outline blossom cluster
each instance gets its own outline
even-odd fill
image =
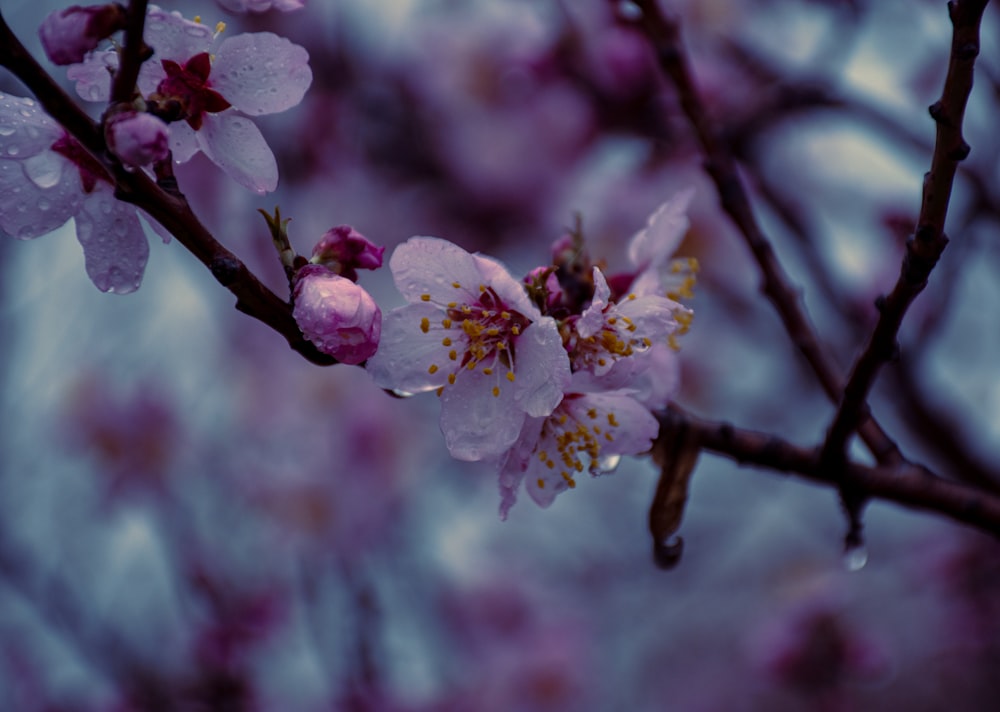
[[[675,337],[687,329],[693,313],[678,300],[690,294],[696,262],[670,259],[687,228],[686,208],[692,194],[686,191],[663,204],[629,243],[630,272],[609,276],[587,256],[579,230],[555,242],[552,264],[534,269],[520,282],[497,261],[433,237],[412,237],[395,250],[389,262],[396,286],[408,303],[385,315],[379,350],[366,363],[377,385],[403,395],[436,390],[441,402],[441,427],[449,453],[458,460],[494,462],[498,469],[503,519],[516,500],[522,481],[530,497],[543,508],[549,506],[558,494],[576,486],[576,477],[585,470],[594,475],[613,470],[621,456],[648,451],[659,427],[650,409],[665,405],[676,383]]]

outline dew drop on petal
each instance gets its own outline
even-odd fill
[[[414,396],[415,394],[411,392],[400,389],[391,389],[390,392],[392,395],[398,398],[409,398]]]
[[[20,152],[20,147],[14,144],[7,146],[6,151],[7,155],[12,156],[17,156]]]
[[[611,454],[598,457],[595,463],[595,474],[609,474],[615,471],[621,462],[622,456],[618,454]]]
[[[34,185],[42,189],[49,189],[56,185],[61,178],[63,165],[62,160],[58,155],[50,151],[45,151],[26,160],[22,164],[24,172]]]
[[[16,129],[8,125],[0,125],[0,136],[4,136],[4,137],[13,135]]]

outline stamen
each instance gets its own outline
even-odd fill
[[[421,300],[425,302],[429,302],[431,299],[431,295],[426,293],[421,295]]]
[[[430,374],[434,374],[435,373],[439,370],[437,365],[435,364],[431,364],[428,369],[428,373]]]
[[[495,397],[499,397],[500,393],[500,389],[498,386],[494,386],[492,390],[493,396]]]
[[[442,345],[447,347],[452,345],[452,341],[450,338],[446,337],[441,341]]]
[[[420,326],[422,333],[429,333],[430,323],[428,317],[422,317]]]
[[[507,380],[511,382],[515,382],[515,375],[513,371],[508,371],[506,375]]]
[[[448,383],[453,386],[456,380],[456,376],[455,373],[449,373],[448,376]]]

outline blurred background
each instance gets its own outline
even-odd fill
[[[0,242],[0,711],[337,710],[994,710],[1000,697],[1000,551],[995,540],[945,520],[874,502],[866,509],[867,565],[850,572],[843,559],[844,520],[835,492],[701,455],[682,529],[685,557],[671,572],[654,567],[645,519],[658,474],[647,458],[623,462],[614,475],[586,481],[543,511],[524,496],[501,524],[495,472],[487,464],[450,461],[438,429],[435,398],[390,399],[357,367],[312,367],[261,324],[233,310],[233,299],[181,246],[154,237],[143,287],[128,297],[100,294],[88,280],[71,224],[33,242]],[[296,249],[305,254],[330,226],[347,223],[390,249],[412,235],[434,235],[497,256],[517,275],[549,260],[549,245],[580,217],[592,254],[624,268],[624,245],[661,201],[692,185],[691,228],[678,253],[701,261],[691,332],[682,339],[680,405],[696,413],[813,445],[834,413],[759,289],[759,270],[721,210],[686,122],[643,41],[603,0],[313,1],[301,12],[234,16],[206,0],[162,5],[228,25],[226,33],[272,30],[308,48],[315,80],[299,108],[256,120],[279,159],[280,190],[262,199],[243,190],[201,156],[177,169],[180,185],[205,223],[280,295],[288,288],[258,210],[280,205]],[[713,0],[662,4],[680,16],[695,75],[713,118],[741,165],[758,217],[797,286],[828,349],[845,373],[875,320],[874,298],[892,288],[917,211],[934,135],[926,107],[941,94],[951,34],[944,3],[927,1]],[[873,411],[908,455],[947,476],[1000,489],[1000,363],[997,106],[1000,96],[997,12],[988,8],[965,135],[973,150],[957,181],[947,228],[952,241],[900,333],[902,359],[884,372],[872,397]],[[3,15],[39,58],[37,26],[57,1],[3,0]],[[360,277],[385,310],[401,303],[387,269]],[[0,91],[25,95],[16,80],[3,72]]]

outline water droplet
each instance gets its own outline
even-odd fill
[[[6,153],[10,156],[17,156],[20,152],[20,147],[16,145],[8,145],[6,149]]]
[[[609,474],[615,471],[621,462],[622,457],[618,454],[611,454],[598,457],[595,463],[595,474]]]
[[[852,572],[860,571],[866,564],[868,560],[868,552],[865,544],[860,544],[846,549],[843,558],[843,564],[847,571]]]
[[[391,389],[389,392],[394,396],[398,398],[409,398],[414,396],[416,394],[400,389]]]
[[[36,206],[40,211],[44,212],[48,210],[51,206],[51,202],[46,198],[42,197],[36,201]]]
[[[15,133],[15,129],[10,126],[5,125],[0,127],[0,136],[10,136]]]
[[[63,161],[58,155],[50,151],[45,151],[27,159],[23,163],[23,168],[26,175],[38,188],[47,189],[54,187],[59,181],[62,175]]]

